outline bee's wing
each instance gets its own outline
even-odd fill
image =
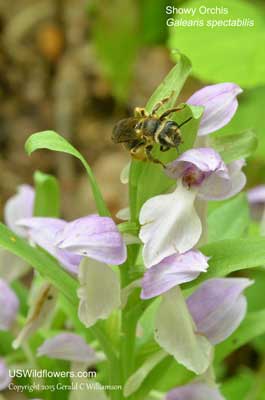
[[[112,139],[114,143],[119,143],[130,142],[136,139],[137,137],[136,138],[135,126],[138,120],[135,118],[128,118],[120,121],[115,125],[112,134]]]

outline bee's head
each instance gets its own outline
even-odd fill
[[[121,143],[128,142],[132,141],[136,139],[136,133],[135,128],[139,120],[136,118],[131,117],[133,118],[128,118],[120,120],[118,123],[116,123],[113,129],[112,134],[112,141],[115,143]]]

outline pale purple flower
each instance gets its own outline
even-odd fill
[[[173,287],[182,283],[191,281],[197,278],[201,272],[206,272],[208,265],[208,257],[205,257],[202,253],[197,250],[190,250],[183,254],[175,254],[167,257],[158,264],[150,268],[146,271],[142,280],[142,286],[141,299],[147,299],[159,295],[167,291]]]
[[[175,160],[167,165],[166,169],[166,173],[170,178],[182,180],[182,184],[187,187],[196,189],[199,197],[205,200],[219,200],[231,197],[241,191],[247,181],[245,175],[241,170],[245,163],[243,160],[234,161],[227,165],[223,161],[218,153],[211,148],[194,148],[185,152]]]
[[[254,282],[245,278],[214,278],[208,280],[201,284],[197,290],[187,299],[187,305],[195,323],[197,331],[206,336],[211,343],[214,344],[221,342],[231,335],[237,328],[245,316],[247,307],[247,302],[245,296],[241,293]]]
[[[66,224],[63,230],[58,233],[56,244],[60,249],[69,251],[78,255],[91,258],[109,264],[122,264],[126,259],[127,255],[125,243],[113,220],[108,217],[103,217],[96,215],[92,215],[72,221]]]
[[[82,337],[76,334],[72,333],[62,333],[48,339],[39,347],[37,352],[38,356],[46,356],[53,359],[60,359],[69,361],[73,362],[77,362],[92,363],[96,361],[96,354],[94,350],[88,345]]]
[[[4,280],[0,279],[0,330],[7,331],[8,331],[11,326],[13,323],[16,317],[19,306],[19,302],[17,297],[15,293]]]
[[[253,188],[248,190],[247,194],[248,200],[250,204],[260,204],[265,205],[265,185],[263,184],[264,185],[259,185]]]
[[[207,383],[199,381],[195,381],[186,385],[178,387],[174,389],[167,393],[165,400],[225,400],[219,390],[217,386],[209,386]]]
[[[57,259],[62,265],[66,269],[70,272],[76,274],[78,271],[78,266],[80,263],[82,257],[65,250],[62,250],[55,245],[56,240],[58,233],[62,231],[67,224],[67,222],[63,220],[55,218],[38,217],[29,218],[20,220],[17,223],[18,226],[23,228],[27,233],[27,237],[32,243],[37,245],[43,248]]]
[[[23,218],[29,218],[33,216],[35,194],[34,190],[31,186],[27,185],[22,185],[18,187],[18,193],[10,198],[6,203],[4,209],[4,219],[7,226],[14,232],[18,235],[22,237],[26,236],[25,230],[21,227],[16,224],[17,221]]]
[[[265,218],[265,185],[260,185],[248,190],[247,195],[251,213],[252,218],[256,220],[257,221],[261,221],[262,223],[262,229],[264,224]],[[263,228],[262,231],[264,230]]]
[[[228,124],[236,112],[238,105],[237,97],[243,90],[237,85],[233,83],[222,83],[218,84],[212,85],[203,88],[193,94],[187,101],[188,104],[195,106],[204,106],[204,111],[198,133],[199,136],[203,136],[218,130]]]
[[[6,365],[3,359],[0,358],[0,391],[4,390],[7,388],[11,381],[11,376],[10,378],[9,373]]]

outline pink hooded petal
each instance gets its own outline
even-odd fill
[[[7,331],[8,331],[11,326],[13,323],[16,317],[19,306],[19,302],[17,297],[15,293],[4,280],[0,279],[0,330]]]
[[[177,179],[182,178],[185,184],[189,186],[202,186],[207,179],[213,175],[217,175],[221,179],[225,180],[229,180],[228,170],[226,166],[218,153],[214,149],[210,148],[195,148],[189,150],[185,152],[179,157],[171,163],[167,164],[165,173],[172,179]]]
[[[206,272],[208,265],[208,258],[203,255],[202,253],[197,250],[191,250],[181,254],[175,254],[164,259],[158,264],[152,267],[146,271],[142,280],[142,287],[141,298],[146,299],[157,296],[182,283],[191,281],[197,278],[201,272]]]
[[[7,226],[18,235],[22,237],[26,236],[25,230],[23,228],[16,225],[17,221],[23,218],[29,218],[33,216],[34,201],[35,195],[34,189],[28,185],[22,185],[18,187],[18,193],[9,199],[6,203],[4,209],[4,219]]]
[[[56,240],[57,236],[64,228],[67,224],[67,222],[61,219],[51,218],[34,217],[26,219],[19,220],[17,224],[25,229],[27,232],[28,237],[31,242],[43,248],[52,255],[70,272],[76,274],[78,271],[78,266],[81,261],[81,257],[68,251],[62,250],[55,245]]]
[[[212,387],[203,382],[194,382],[186,385],[178,387],[170,391],[166,396],[165,400],[225,400],[220,392],[217,387]]]
[[[5,390],[8,386],[11,381],[7,367],[3,359],[0,358],[0,391]]]
[[[248,279],[242,278],[213,278],[215,279],[210,279],[201,284],[197,290],[188,298],[187,305],[194,321],[196,325],[197,331],[203,334],[209,339],[212,344],[216,344],[223,341],[235,331],[243,319],[246,313],[246,300],[242,293],[245,289],[253,283],[253,282]]]
[[[88,363],[96,361],[96,356],[95,352],[92,348],[88,346],[84,339],[80,336],[76,334],[72,333],[63,333],[46,340],[38,349],[38,356],[46,356],[53,359],[58,359],[67,360],[73,362],[83,362]]]
[[[67,224],[63,230],[57,235],[57,243],[58,247],[64,250],[67,250],[79,255],[92,258],[96,260],[110,264],[122,264],[127,258],[126,247],[121,235],[112,219],[108,217],[103,217],[96,215],[91,215],[76,220]]]
[[[205,87],[193,94],[187,101],[188,104],[196,106],[204,106],[204,113],[199,128],[198,135],[201,136],[214,132],[228,124],[236,112],[238,105],[237,97],[243,90],[237,85],[233,83],[219,83],[221,84],[212,85]]]

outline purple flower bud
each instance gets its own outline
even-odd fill
[[[146,299],[157,296],[182,283],[191,281],[197,278],[201,272],[206,272],[208,265],[208,257],[205,257],[202,253],[197,250],[191,250],[183,254],[175,254],[164,259],[158,264],[152,267],[145,272],[142,282],[142,289],[141,298]]]
[[[212,344],[216,344],[223,341],[233,333],[240,324],[246,314],[247,304],[246,299],[242,293],[245,289],[253,283],[253,282],[248,279],[242,278],[213,278],[215,279],[210,279],[201,284],[197,290],[188,298],[187,305],[195,323],[197,331],[205,335]]]
[[[26,236],[25,230],[23,228],[16,225],[17,221],[23,218],[28,218],[32,217],[33,213],[35,193],[33,188],[28,185],[22,185],[18,187],[18,193],[12,197],[6,202],[4,210],[4,219],[7,226],[18,235],[24,237]]]
[[[56,240],[57,236],[64,228],[67,224],[67,222],[61,219],[51,218],[34,217],[32,218],[23,219],[17,222],[18,226],[23,227],[27,233],[28,238],[32,243],[37,245],[43,248],[57,259],[62,265],[67,270],[72,273],[77,274],[78,270],[78,266],[81,261],[81,257],[68,251],[62,250],[55,245]]]
[[[190,383],[184,386],[177,387],[169,392],[166,396],[165,400],[225,400],[224,398],[216,386],[209,386],[203,382],[198,381],[196,382]]]
[[[192,95],[187,101],[188,104],[196,106],[204,106],[204,112],[197,135],[202,136],[218,130],[228,124],[236,112],[238,105],[237,97],[243,90],[237,85],[233,83],[222,83],[218,84],[212,85],[203,88]]]
[[[242,160],[234,161],[226,166],[218,153],[211,148],[197,148],[195,149],[191,149],[185,152],[174,161],[168,164],[166,168],[166,174],[173,179],[181,179],[183,185],[189,188],[193,188],[197,190],[198,194],[202,199],[209,200],[219,200],[231,197],[240,191],[244,186],[246,182],[246,178],[244,173],[241,170],[244,165],[244,161]]]
[[[69,251],[78,255],[91,258],[109,264],[121,264],[125,261],[127,256],[126,247],[121,235],[112,219],[108,217],[103,217],[96,215],[92,215],[75,220],[67,224],[63,230],[57,235],[57,240],[56,244],[60,249]]]
[[[92,348],[88,346],[84,339],[80,336],[76,334],[72,333],[63,333],[46,340],[38,349],[38,356],[46,356],[53,359],[58,359],[67,360],[73,362],[77,362],[92,363],[96,361],[96,353]]]
[[[0,330],[7,331],[8,331],[14,321],[16,317],[19,306],[19,302],[17,297],[13,290],[12,290],[4,280],[0,279]]]
[[[3,359],[0,358],[0,391],[5,390],[8,386],[11,381],[8,370],[5,363]]]

